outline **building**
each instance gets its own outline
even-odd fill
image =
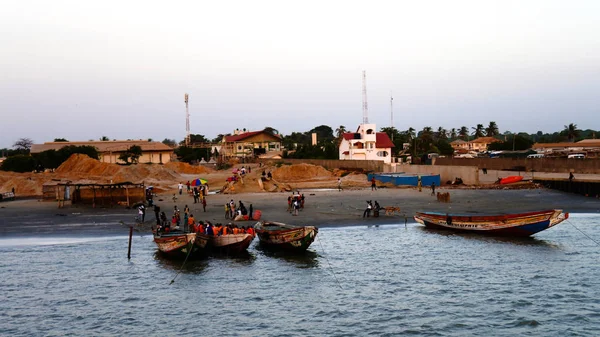
[[[560,157],[561,156],[566,156],[570,154],[583,154],[589,157],[598,157],[600,153],[600,140],[596,139],[587,139],[577,142],[549,143],[535,143],[531,148],[538,153],[547,155]]]
[[[374,160],[383,161],[390,164],[392,160],[392,149],[394,145],[386,133],[382,132],[375,132],[376,128],[376,124],[360,124],[356,132],[352,133],[344,133],[339,146],[339,160]]]
[[[160,142],[156,142],[140,140],[130,140],[122,141],[87,141],[65,142],[48,142],[41,144],[33,144],[30,150],[30,154],[38,153],[49,150],[59,150],[66,146],[93,146],[99,151],[99,161],[109,163],[126,163],[118,159],[120,155],[127,151],[132,146],[138,146],[142,149],[142,154],[138,160],[138,163],[149,163],[164,164],[170,162],[173,154],[173,148]]]
[[[259,131],[245,131],[235,130],[233,135],[225,136],[223,137],[220,154],[225,157],[244,157],[265,156],[269,156],[275,153],[280,153],[282,149],[282,137],[278,134],[269,132],[265,130]]]
[[[466,141],[459,139],[455,140],[450,143],[454,150],[460,152],[466,152],[463,150],[470,151],[479,152],[483,152],[487,151],[489,145],[498,142],[502,141],[493,137],[480,137],[471,141]]]

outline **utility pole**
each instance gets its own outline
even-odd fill
[[[368,124],[368,107],[367,98],[366,79],[366,71],[363,71],[363,87],[362,91],[363,105],[363,124]]]
[[[393,143],[394,132],[392,131],[394,131],[393,108],[393,98],[391,90],[390,93],[390,105],[391,121],[392,135],[391,139]]]
[[[189,146],[190,140],[190,127],[189,116],[190,118],[189,112],[189,108],[188,101],[189,97],[187,93],[185,93],[184,98],[185,105],[186,109],[186,135],[185,142],[186,146]]]

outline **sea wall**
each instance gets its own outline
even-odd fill
[[[527,171],[565,173],[572,172],[590,174],[600,174],[600,159],[593,158],[579,159],[557,158],[435,158],[433,166],[473,166],[480,169],[485,168],[489,170],[500,170]]]
[[[274,160],[259,160],[262,162],[266,162],[273,163],[282,162],[285,164],[289,164],[291,165],[304,163],[309,164],[322,166],[328,169],[336,169],[334,168],[353,170],[362,170],[367,171],[382,172],[384,169],[384,161],[362,160],[337,160],[315,159],[276,159]]]
[[[453,181],[457,177],[462,179],[465,184],[474,185],[479,184],[479,173],[477,167],[469,166],[449,166],[427,165],[420,165],[398,164],[393,163],[386,165],[386,172],[398,173],[402,172],[410,174],[435,175],[440,175],[441,184],[444,185],[449,181]]]

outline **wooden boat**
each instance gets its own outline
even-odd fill
[[[499,183],[502,184],[509,184],[518,182],[523,180],[523,176],[510,176],[500,179]]]
[[[209,240],[208,241],[209,248],[213,253],[224,254],[238,254],[247,250],[247,249],[254,238],[251,234],[244,233],[242,234],[230,234],[219,236],[208,236]]]
[[[277,222],[260,222],[255,225],[255,229],[259,238],[261,247],[271,249],[293,251],[301,252],[306,250],[314,240],[318,232],[318,228],[311,226],[298,227]]]
[[[199,247],[195,245],[196,237],[196,233],[171,232],[173,233],[154,233],[154,241],[157,245],[160,252],[170,257],[179,258],[184,258],[193,256],[199,251]]]
[[[501,236],[507,236],[522,237],[529,236],[556,225],[568,218],[568,213],[565,213],[560,209],[513,214],[497,215],[479,215],[457,214],[448,214],[432,212],[417,212],[414,218],[419,223],[431,228],[445,229]]]

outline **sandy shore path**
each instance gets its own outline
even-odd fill
[[[600,200],[546,189],[500,190],[476,189],[437,189],[441,192],[451,192],[451,203],[439,203],[427,188],[420,192],[415,189],[385,189],[373,191],[369,189],[335,190],[300,190],[306,197],[305,207],[297,217],[287,212],[287,201],[288,193],[259,193],[221,194],[209,195],[206,212],[202,211],[201,204],[193,204],[193,197],[185,195],[179,196],[174,203],[171,194],[159,195],[155,202],[170,216],[175,205],[182,211],[186,203],[197,220],[226,223],[230,221],[224,218],[224,204],[233,199],[237,205],[240,200],[248,207],[252,204],[254,210],[261,210],[264,220],[277,221],[296,225],[339,226],[382,224],[401,224],[414,222],[412,217],[416,211],[434,211],[459,213],[503,213],[529,211],[554,208],[559,208],[571,213],[600,213]],[[137,211],[133,209],[117,208],[107,208],[71,207],[58,209],[55,202],[40,202],[36,200],[19,200],[0,204],[0,236],[125,235],[130,224],[134,222]],[[382,211],[379,218],[362,218],[363,212],[366,207],[366,200],[378,201],[381,206],[400,206],[401,212],[387,217]],[[148,208],[145,226],[138,226],[138,231],[146,232],[154,222],[154,213]],[[251,225],[253,222],[238,222],[239,225]]]

